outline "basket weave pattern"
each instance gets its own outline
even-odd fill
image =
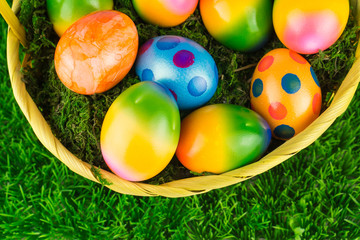
[[[235,184],[244,181],[264,172],[280,164],[311,144],[325,132],[337,118],[346,110],[354,95],[360,80],[360,48],[358,47],[354,64],[339,88],[331,104],[313,123],[300,133],[277,148],[256,162],[229,172],[219,175],[201,176],[178,180],[159,185],[153,185],[142,183],[135,183],[124,180],[110,172],[100,169],[100,174],[112,184],[107,187],[119,193],[141,196],[153,196],[182,197],[194,195]],[[20,0],[13,1],[13,6],[11,10],[5,0],[0,0],[0,12],[9,25],[9,30],[7,40],[7,57],[9,73],[14,96],[22,111],[32,127],[36,135],[42,144],[56,157],[74,172],[82,176],[95,182],[100,182],[94,175],[91,170],[91,165],[79,159],[66,149],[53,134],[50,127],[44,118],[36,105],[26,90],[25,84],[22,82],[21,65],[19,57],[19,51],[20,43],[26,47],[25,32],[14,13],[18,12],[20,7]],[[360,7],[360,0],[354,1],[356,7]]]

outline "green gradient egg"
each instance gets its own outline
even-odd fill
[[[53,24],[55,32],[61,37],[68,27],[74,23],[78,19],[92,12],[100,10],[111,10],[113,7],[113,0],[93,0],[89,1],[83,0],[47,0],[47,7],[48,13],[50,20]]]
[[[182,120],[180,138],[176,154],[179,160],[185,167],[194,172],[200,173],[209,172],[218,174],[241,167],[254,161],[260,157],[265,151],[269,145],[271,138],[271,131],[266,121],[259,115],[253,111],[242,106],[227,104],[210,105],[197,109]]]
[[[272,0],[200,0],[200,8],[201,16],[205,26],[210,34],[218,41],[227,47],[236,50],[246,52],[257,50],[263,46],[268,40],[272,30]]]

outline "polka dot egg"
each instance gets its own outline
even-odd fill
[[[346,26],[349,16],[349,0],[319,0],[315,1],[311,0],[292,1],[286,0],[278,0],[274,2],[273,13],[273,18],[274,28],[278,37],[286,47],[302,54],[311,54],[316,53],[320,50],[324,50],[331,46],[340,37]]]
[[[279,139],[286,140],[294,136],[303,130],[319,116],[322,102],[322,97],[319,82],[313,69],[306,59],[292,50],[284,49],[275,49],[266,54],[259,62],[253,75],[251,83],[251,101],[252,109],[259,113],[269,124],[273,132],[273,136]]]
[[[195,10],[199,0],[146,0],[133,0],[133,5],[136,11],[142,19],[149,23],[163,27],[172,27],[180,24],[184,22]]]
[[[218,82],[218,71],[214,60],[210,54],[199,44],[189,39],[182,37],[181,36],[164,36],[156,37],[147,41],[140,49],[135,68],[137,74],[142,81],[154,81],[167,87],[173,94],[178,104],[179,109],[192,109],[200,106],[206,103],[214,94],[216,90]]]

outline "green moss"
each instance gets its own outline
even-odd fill
[[[108,108],[118,95],[128,87],[139,81],[133,68],[129,73],[116,87],[102,94],[87,96],[77,94],[69,90],[61,83],[56,74],[53,61],[56,44],[59,39],[53,30],[46,11],[46,1],[36,0],[23,0],[20,15],[20,19],[26,30],[27,38],[29,42],[29,48],[25,50],[31,57],[32,68],[28,67],[23,70],[25,74],[24,79],[28,91],[50,125],[56,137],[74,154],[81,159],[93,165],[94,175],[101,179],[97,167],[109,170],[103,160],[99,145],[101,125]],[[180,35],[194,40],[207,49],[217,64],[219,72],[219,83],[217,91],[208,104],[221,103],[230,103],[250,107],[249,96],[250,80],[256,64],[264,54],[275,48],[284,47],[273,33],[270,41],[261,49],[257,52],[246,54],[230,50],[220,44],[209,35],[201,20],[199,9],[183,24],[172,28],[161,28],[143,22],[136,13],[130,0],[115,0],[115,9],[125,13],[136,23],[139,35],[140,45],[150,38],[161,35]],[[306,57],[312,65],[319,79],[322,88],[325,107],[328,101],[348,72],[355,58],[357,28],[353,16],[351,16],[346,30],[338,42],[326,51]],[[175,156],[168,167],[157,176],[147,182],[157,184],[187,177],[194,176],[194,174],[182,167]],[[270,149],[273,149],[282,142],[274,140]],[[249,65],[247,69],[240,71],[238,69]],[[185,116],[188,112],[182,112],[181,116]]]

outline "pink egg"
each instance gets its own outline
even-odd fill
[[[275,31],[278,37],[286,47],[299,53],[306,54],[312,54],[316,53],[320,50],[324,51],[336,42],[344,30],[348,20],[349,14],[349,0],[319,0],[315,1],[309,0],[294,1],[284,0],[278,0],[274,2],[273,15],[273,22]]]

